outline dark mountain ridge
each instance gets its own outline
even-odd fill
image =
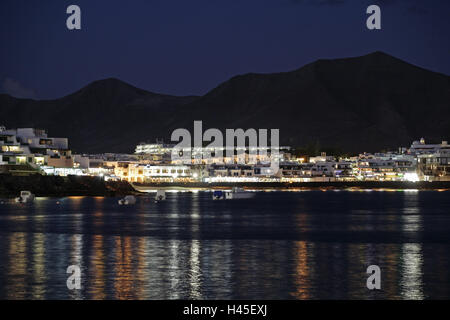
[[[47,128],[51,136],[68,136],[73,150],[81,152],[132,152],[136,143],[161,137],[168,141],[173,130],[180,127],[192,129],[194,120],[202,120],[204,129],[211,128],[276,128],[280,129],[280,143],[299,146],[315,145],[317,149],[333,148],[348,152],[377,151],[405,146],[421,137],[437,142],[448,139],[450,131],[450,77],[420,68],[381,52],[375,52],[361,57],[329,60],[318,60],[294,71],[269,74],[250,73],[233,77],[201,97],[179,97],[157,94],[136,88],[116,79],[107,79],[94,82],[74,93],[60,99],[38,101],[14,98],[6,95],[0,95],[1,122],[8,127],[31,126]]]
[[[117,79],[110,79],[96,81],[70,95],[54,100],[42,100],[18,99],[5,95],[0,95],[0,108],[2,116],[2,124],[8,127],[37,127],[47,129],[50,136],[57,136],[68,137],[71,148],[78,152],[132,152],[136,143],[150,137],[159,137],[165,134],[163,130],[165,123],[171,114],[197,97],[180,97],[158,94],[139,89]]]

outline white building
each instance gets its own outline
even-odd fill
[[[177,180],[182,181],[186,179],[196,179],[199,174],[191,170],[191,166],[181,165],[154,165],[137,163],[127,162],[118,162],[114,170],[114,175],[125,181],[142,183],[154,181],[166,181],[171,182]]]
[[[36,154],[32,153],[28,144],[22,144],[15,133],[11,130],[7,130],[3,127],[0,127],[0,165],[12,165],[27,164],[33,165],[44,164],[46,161],[46,157],[41,154]]]
[[[440,151],[441,150],[450,150],[450,146],[447,141],[443,141],[439,144],[426,144],[424,139],[422,137],[420,141],[414,141],[409,149],[409,153],[414,155],[425,154],[432,154]]]
[[[271,155],[271,147],[260,147],[262,146],[252,147],[246,146],[240,147],[236,146],[232,147],[223,146],[219,147],[197,147],[196,146],[180,149],[178,153],[181,157],[183,154],[187,156],[190,164],[202,164],[206,165],[217,164],[254,164],[269,163],[272,161],[282,161],[290,155],[286,152],[291,148],[285,146],[279,148],[279,153],[276,155]],[[165,144],[158,141],[155,143],[141,143],[135,147],[135,154],[139,156],[141,160],[150,160],[161,163],[183,164],[187,164],[185,159],[176,159],[172,160],[172,153],[176,145],[172,144]]]
[[[27,164],[36,169],[39,167],[46,166],[58,168],[73,168],[74,163],[71,152],[68,148],[68,138],[50,138],[44,130],[31,128],[6,129],[5,127],[0,127],[0,146],[1,164],[18,165],[23,164]]]
[[[335,157],[333,156],[327,156],[325,152],[322,152],[320,156],[316,156],[312,157],[309,158],[309,162],[313,163],[322,162],[331,162],[335,161]]]
[[[420,178],[427,181],[450,181],[450,149],[446,148],[442,148],[437,151],[432,153],[420,154],[417,156],[418,166],[418,173]]]

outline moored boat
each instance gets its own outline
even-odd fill
[[[136,198],[132,195],[128,195],[118,201],[119,206],[120,205],[134,205],[136,202]]]
[[[221,200],[240,199],[247,199],[252,198],[256,195],[254,193],[247,191],[246,191],[242,188],[237,187],[233,187],[232,190],[224,191],[217,190],[213,192],[213,197],[212,195],[213,200]]]
[[[21,191],[19,197],[15,198],[15,202],[20,203],[28,203],[33,202],[35,198],[34,194],[33,194],[29,191]]]
[[[166,200],[166,195],[165,190],[157,190],[157,192],[155,198],[155,202],[157,202],[161,201]]]

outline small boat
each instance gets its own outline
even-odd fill
[[[225,192],[217,190],[213,192],[212,199],[215,200],[224,200],[225,198]]]
[[[33,202],[35,198],[34,194],[33,194],[29,191],[21,191],[19,197],[15,198],[15,202],[20,203],[28,203]]]
[[[132,195],[128,195],[118,201],[119,206],[120,205],[134,205],[136,202],[136,198]]]
[[[157,192],[155,198],[155,202],[157,202],[161,201],[166,200],[166,197],[165,190],[157,190]]]
[[[219,200],[240,199],[247,199],[252,198],[256,195],[254,193],[246,191],[242,188],[237,187],[233,187],[231,191],[214,191],[213,194],[213,200]]]
[[[226,198],[229,199],[246,199],[253,198],[255,195],[255,193],[247,191],[246,191],[242,188],[236,187],[232,187],[234,188],[230,191],[227,191],[225,195]]]

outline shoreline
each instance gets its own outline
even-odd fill
[[[450,191],[450,181],[416,182],[390,181],[314,182],[299,182],[295,183],[275,182],[240,182],[234,183],[176,182],[146,183],[147,184],[131,183],[124,181],[105,181],[98,177],[82,176],[84,177],[70,176],[66,177],[37,175],[27,176],[16,176],[0,174],[0,198],[16,198],[22,190],[30,191],[37,197],[55,197],[88,196],[116,197],[128,195],[138,196],[161,189],[171,191],[202,191],[231,189],[233,187],[240,187],[246,190],[257,191],[330,191],[337,190],[358,191],[370,190],[379,191],[424,190],[433,191]]]
[[[147,192],[151,190],[161,189],[172,190],[213,190],[230,189],[233,187],[240,187],[249,190],[259,190],[263,191],[272,190],[286,191],[303,190],[393,190],[421,190],[450,191],[450,181],[435,181],[431,182],[423,181],[418,182],[390,181],[358,181],[346,182],[299,182],[295,183],[275,182],[266,182],[210,183],[199,182],[181,183],[172,183],[168,182],[162,183],[148,183],[144,184],[134,183],[131,184],[133,188],[140,192]]]
[[[69,176],[65,177],[57,176],[49,176],[37,174],[28,176],[15,176],[7,174],[0,174],[0,197],[5,198],[13,198],[19,196],[21,191],[29,191],[37,197],[56,197],[79,196],[121,196],[139,193],[127,181],[104,181],[101,177],[79,176]]]

